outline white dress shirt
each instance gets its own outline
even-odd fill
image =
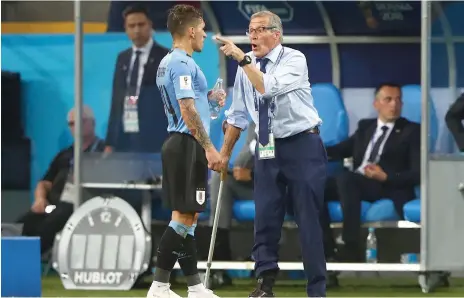
[[[380,145],[378,155],[376,158],[376,163],[379,159],[379,158],[382,154],[384,146],[389,137],[394,126],[394,123],[385,123],[379,119],[377,121],[377,125],[376,130],[367,147],[364,156],[363,161],[356,171],[356,172],[360,173],[364,175],[364,169],[366,165],[370,164],[370,162],[368,162],[369,157],[372,151],[372,149],[375,143],[380,137],[383,133],[382,127],[385,126],[388,128],[385,137]]]
[[[139,93],[142,81],[146,63],[147,63],[151,49],[153,45],[153,40],[150,38],[146,45],[142,47],[138,48],[134,45],[132,47],[132,54],[130,62],[130,66],[127,79],[127,84],[129,84],[130,77],[132,72],[132,70],[136,57],[136,51],[140,51],[141,52],[139,58],[139,66],[137,84],[136,94],[138,95]]]
[[[275,105],[274,111],[269,111],[270,118],[272,119],[272,131],[275,138],[283,138],[291,136],[319,125],[322,123],[314,104],[310,86],[306,58],[300,51],[279,45],[266,56],[269,60],[266,66],[266,72],[263,76],[265,93],[262,96],[256,89],[256,94],[258,102],[262,97],[269,98],[273,98]],[[259,115],[255,108],[255,104],[253,92],[254,87],[241,67],[238,67],[233,90],[233,101],[226,113],[228,123],[242,129],[246,128],[248,124],[247,112],[250,114],[253,121],[256,125],[255,133],[259,134]],[[256,63],[256,58],[252,52],[246,53],[252,58],[253,62],[258,69],[260,68],[260,63]],[[283,55],[280,54],[283,48]]]

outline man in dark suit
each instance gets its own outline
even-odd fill
[[[133,44],[131,48],[122,51],[118,56],[114,73],[111,111],[109,119],[105,152],[117,151],[122,152],[160,152],[162,144],[167,136],[166,128],[167,124],[162,99],[156,84],[156,72],[162,58],[168,53],[167,49],[156,44],[152,38],[152,23],[148,17],[148,11],[142,7],[127,7],[123,14],[126,32]]]
[[[364,258],[361,248],[360,226],[361,208],[361,201],[373,202],[382,198],[392,198],[397,211],[401,216],[404,203],[414,198],[414,187],[420,183],[420,125],[400,117],[402,108],[401,87],[395,84],[388,83],[376,88],[374,106],[378,113],[378,119],[364,119],[359,122],[356,132],[348,139],[336,145],[326,148],[328,156],[331,160],[341,160],[349,157],[353,157],[353,171],[346,171],[328,180],[326,191],[326,200],[340,200],[344,214],[342,236],[344,244],[337,257],[338,261],[362,262]],[[334,250],[333,242],[326,243],[327,256]],[[324,220],[327,227],[329,220]],[[326,217],[328,217],[328,213],[325,209]]]
[[[445,118],[447,126],[451,133],[460,151],[464,153],[464,126],[462,122],[464,119],[464,92],[451,106],[447,112]]]

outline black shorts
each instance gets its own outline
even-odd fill
[[[206,191],[208,175],[208,169],[206,155],[204,150],[200,144],[191,135],[180,133],[171,133],[163,145],[161,154],[162,158],[163,177],[162,181],[163,197],[165,205],[173,211],[178,211],[182,213],[199,213],[204,211],[206,207]]]

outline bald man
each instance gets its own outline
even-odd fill
[[[23,230],[22,234],[25,236],[39,236],[41,239],[41,252],[44,253],[52,248],[55,236],[64,226],[73,212],[73,205],[69,199],[69,193],[63,190],[67,184],[72,186],[73,180],[72,176],[74,147],[72,144],[71,146],[59,152],[54,158],[43,178],[38,183],[34,193],[34,202],[30,211],[23,215],[18,222],[23,223]],[[105,146],[104,142],[95,135],[95,121],[94,114],[90,107],[84,105],[82,115],[82,147],[85,152],[102,152]],[[67,124],[74,138],[75,129],[75,109],[72,109],[67,116]],[[50,205],[54,205],[56,209],[47,208],[45,208]]]

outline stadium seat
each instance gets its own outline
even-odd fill
[[[415,200],[413,200],[407,203],[403,206],[404,219],[412,222],[419,223],[420,223],[420,208],[421,210],[420,202],[421,194],[420,190],[420,186],[415,187]]]
[[[396,211],[393,201],[389,199],[381,199],[371,204],[365,215],[364,221],[367,222],[390,221],[395,221],[400,220],[400,217]]]
[[[349,137],[349,122],[345,106],[344,105],[343,100],[339,91],[333,84],[327,83],[321,83],[312,85],[312,93],[314,100],[314,104],[323,122],[320,128],[321,137],[326,147],[337,144]],[[328,174],[332,175],[342,170],[343,166],[343,162],[329,162],[328,167]]]
[[[403,96],[403,107],[402,116],[414,122],[421,123],[421,89],[419,85],[407,85],[402,88]],[[403,208],[404,216],[405,220],[420,223],[420,186],[416,186],[415,191],[416,199],[405,204]],[[438,119],[434,103],[430,99],[429,106],[429,122],[430,128],[429,147],[431,153],[435,152],[435,146],[438,136]]]
[[[250,200],[245,200],[243,201],[236,201],[234,202],[233,211],[234,218],[238,221],[243,222],[250,221],[254,221],[255,215],[255,206],[254,201]]]
[[[420,198],[410,201],[403,206],[404,218],[409,221],[419,223],[420,221],[421,212],[420,211],[421,207]]]
[[[402,112],[402,116],[409,120],[417,123],[421,123],[421,89],[419,85],[407,85],[402,87],[403,107]],[[429,102],[430,120],[429,118],[430,128],[430,136],[429,140],[430,152],[434,153],[435,149],[435,145],[438,137],[438,119],[435,107],[432,100]]]
[[[343,215],[342,208],[340,202],[333,201],[329,201],[327,205],[328,205],[329,215],[332,223],[338,223],[343,221]],[[361,205],[361,221],[364,222],[365,220],[366,214],[369,209],[371,205],[371,203],[363,201]]]

